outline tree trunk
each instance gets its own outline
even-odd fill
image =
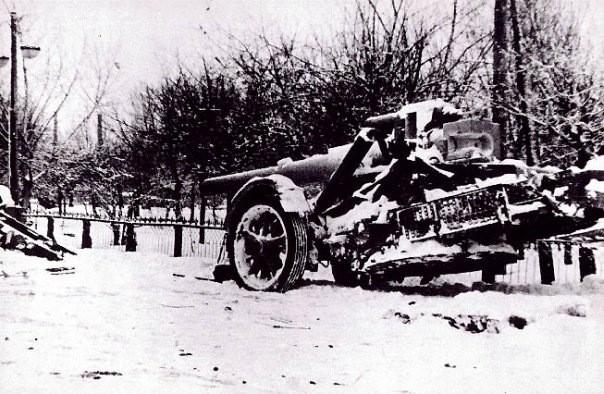
[[[532,146],[532,135],[527,115],[528,107],[526,99],[526,72],[524,68],[520,42],[520,32],[516,4],[516,0],[510,0],[510,12],[513,36],[512,43],[515,59],[515,72],[516,86],[520,101],[519,105],[521,114],[517,116],[517,120],[520,127],[520,132],[524,145],[527,165],[531,166],[535,164]]]
[[[182,191],[182,184],[179,178],[176,179],[176,180],[174,192],[174,196],[173,197],[175,201],[175,215],[176,219],[181,219],[182,217],[181,195]]]
[[[197,183],[193,182],[190,193],[190,213],[189,222],[193,223],[195,219],[195,212],[196,192],[196,184]]]
[[[117,212],[116,218],[118,218],[122,216],[123,208],[124,204],[123,193],[123,189],[121,184],[117,184],[116,188],[117,200],[116,202],[118,207]]]
[[[22,205],[25,210],[29,210],[30,206],[30,201],[32,194],[33,184],[33,180],[31,172],[31,169],[27,168],[27,173],[23,180],[22,189],[22,193],[23,203]]]
[[[57,190],[57,203],[59,210],[59,215],[62,215],[63,213],[63,202],[64,196],[60,187],[58,187]]]
[[[493,73],[492,96],[492,121],[501,125],[501,153],[502,157],[506,157],[507,148],[506,143],[508,141],[506,115],[503,106],[506,100],[506,80],[507,66],[506,61],[507,39],[506,18],[507,20],[507,0],[495,0],[494,17],[493,48]]]

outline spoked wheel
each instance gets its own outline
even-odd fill
[[[240,210],[229,233],[229,250],[230,260],[235,272],[235,278],[239,285],[251,290],[284,292],[299,280],[304,270],[307,253],[307,237],[305,220],[297,214],[284,212],[278,201],[267,200],[259,201],[254,204],[248,204],[246,208]]]

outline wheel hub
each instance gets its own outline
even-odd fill
[[[284,222],[278,212],[272,207],[268,205],[256,205],[247,210],[242,216],[235,233],[235,263],[239,274],[246,285],[256,290],[265,290],[274,284],[278,279],[284,267],[288,247]]]

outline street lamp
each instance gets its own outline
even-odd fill
[[[18,204],[20,195],[19,189],[18,166],[18,155],[19,137],[16,126],[17,122],[16,104],[17,98],[17,87],[18,83],[17,76],[17,53],[18,19],[15,12],[10,12],[10,18],[11,40],[11,82],[10,87],[11,91],[10,96],[9,125],[9,186],[13,200]],[[22,56],[28,59],[34,58],[40,51],[40,47],[25,46],[21,46]],[[0,59],[0,67],[8,63],[9,58],[3,55]]]
[[[30,46],[22,46],[20,47],[22,54],[22,56],[27,59],[32,59],[36,57],[39,53],[41,49],[40,47]]]

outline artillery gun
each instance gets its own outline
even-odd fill
[[[562,171],[554,168],[529,167],[519,161],[502,159],[500,153],[500,131],[498,125],[486,120],[464,119],[464,114],[440,99],[404,106],[399,112],[368,118],[352,143],[299,161],[284,159],[275,166],[207,179],[202,185],[204,195],[224,194],[228,196],[226,227],[226,242],[230,271],[239,285],[251,290],[284,292],[295,285],[306,270],[316,271],[320,262],[330,263],[335,281],[339,284],[373,286],[384,281],[400,280],[408,276],[421,276],[425,282],[438,275],[482,270],[483,280],[493,282],[496,274],[505,274],[506,266],[522,259],[525,245],[538,243],[542,263],[542,281],[552,283],[551,243],[590,242],[590,246],[600,246],[604,212],[600,194],[604,171],[574,168]],[[582,276],[596,271],[592,253],[582,253]]]

